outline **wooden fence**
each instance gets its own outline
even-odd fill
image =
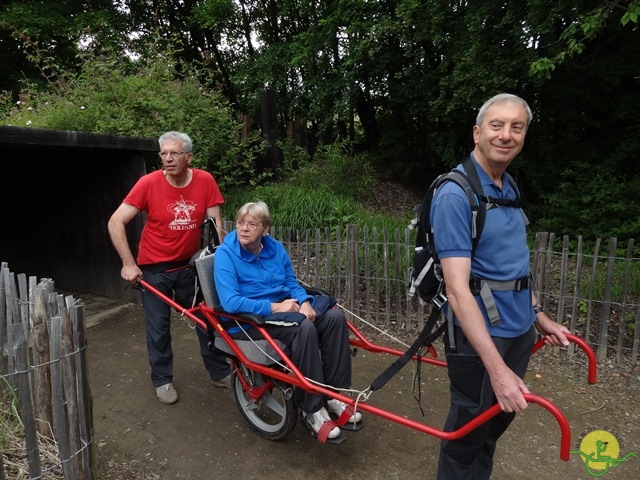
[[[0,480],[5,479],[5,463],[7,467],[7,478],[19,479],[63,478],[69,480],[91,480],[97,478],[96,457],[94,448],[91,398],[86,365],[86,335],[83,306],[70,296],[64,297],[55,293],[52,279],[42,279],[38,284],[35,277],[28,278],[23,274],[17,275],[17,281],[5,262],[0,269],[0,378],[0,411],[11,404],[14,394],[18,401],[20,418],[24,426],[25,447],[28,466],[28,477],[11,452],[0,458]],[[3,428],[0,434],[4,435],[9,429]],[[2,421],[9,421],[3,416]]]
[[[45,279],[36,284],[36,278],[18,275],[17,284],[7,265],[2,263],[0,286],[0,395],[8,390],[17,392],[27,445],[26,449],[30,476],[9,478],[60,478],[77,480],[97,478],[93,435],[91,403],[85,355],[86,347],[83,304],[54,292],[53,280]],[[283,242],[290,254],[300,281],[305,284],[323,288],[336,296],[352,321],[360,327],[365,323],[377,329],[397,335],[403,333],[412,340],[430,312],[417,299],[407,300],[407,274],[414,243],[411,230],[387,231],[353,225],[346,228],[329,228],[297,232],[275,227],[271,235]],[[583,253],[583,241],[578,237],[573,248],[568,236],[563,237],[559,249],[554,234],[538,233],[532,253],[532,269],[538,297],[544,309],[595,348],[598,362],[609,358],[637,363],[638,354],[640,315],[640,258],[634,258],[634,240],[627,244],[625,257],[618,256],[617,239],[610,239],[607,251],[602,253],[599,239],[590,253]],[[39,438],[53,436],[57,447],[57,463],[42,466]],[[0,480],[4,480],[4,463],[0,452]],[[233,228],[232,222],[225,222],[226,231]],[[574,352],[571,346],[565,351],[570,355]]]
[[[569,236],[562,237],[560,246],[553,233],[537,233],[532,253],[532,272],[537,295],[541,304],[551,317],[567,326],[571,332],[584,338],[595,349],[598,362],[610,357],[637,362],[640,342],[640,258],[634,258],[634,240],[629,240],[624,258],[617,255],[619,247],[615,238],[610,238],[607,250],[603,252],[600,238],[589,253],[583,252],[583,238],[574,239],[574,251]],[[273,236],[283,242],[291,256],[295,271],[302,283],[323,288],[335,295],[350,315],[350,320],[369,324],[386,331],[405,331],[410,335],[421,329],[430,307],[421,306],[416,296],[409,302],[406,297],[408,272],[415,240],[411,230],[396,230],[392,232],[354,225],[343,228],[328,228],[296,233],[276,227],[272,229]],[[573,345],[567,353],[574,354]]]

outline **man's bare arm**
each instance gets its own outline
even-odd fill
[[[465,335],[482,361],[490,377],[494,392],[502,410],[506,412],[517,412],[527,407],[527,403],[522,393],[530,393],[523,380],[518,377],[505,363],[495,346],[487,329],[484,318],[469,287],[471,259],[462,257],[440,259],[445,280],[449,305],[453,310]]]
[[[131,205],[122,203],[111,216],[108,223],[108,229],[111,240],[122,262],[121,277],[126,281],[130,283],[135,283],[138,279],[142,277],[142,273],[137,264],[131,250],[126,233],[126,227],[130,221],[138,215],[140,211]]]

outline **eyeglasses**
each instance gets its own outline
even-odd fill
[[[181,151],[183,152],[176,152],[172,151],[170,152],[162,152],[158,153],[159,157],[162,159],[168,158],[175,159],[179,156],[186,153],[190,153],[191,152],[187,152]]]
[[[239,229],[243,228],[245,226],[251,230],[256,230],[261,223],[243,221],[240,221],[236,222],[236,228]]]

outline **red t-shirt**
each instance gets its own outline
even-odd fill
[[[221,204],[225,201],[212,175],[205,171],[192,168],[192,181],[186,187],[176,188],[167,181],[162,170],[155,171],[141,177],[125,198],[123,202],[146,212],[146,222],[142,230],[139,246],[137,262],[140,265],[187,260],[200,248],[200,226],[205,218],[207,208]]]

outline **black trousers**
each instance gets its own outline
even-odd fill
[[[153,293],[142,290],[142,298],[145,315],[147,348],[153,386],[157,387],[173,381],[173,356],[171,332],[171,315],[172,307]],[[150,284],[183,307],[188,308],[192,306],[195,292],[195,272],[190,268],[184,268],[175,270],[159,272],[144,271],[144,279]],[[224,353],[217,350],[211,351],[207,348],[209,337],[200,328],[196,327],[201,357],[211,379],[218,380],[230,374],[231,370]]]
[[[456,326],[455,330],[457,351],[446,355],[450,385],[450,410],[444,427],[444,431],[455,431],[495,404],[496,400],[489,377],[483,364],[460,328]],[[502,412],[460,439],[451,441],[441,440],[437,480],[488,480],[491,476],[493,465],[493,457],[498,439],[506,430],[515,417],[515,413]],[[525,334],[515,338],[506,338],[492,337],[495,345],[505,362],[520,378],[524,378],[535,339],[535,329],[533,325]]]
[[[284,326],[270,325],[265,328],[273,338],[281,341],[291,347],[291,360],[300,370],[303,375],[313,381],[337,389],[351,387],[351,372],[352,374],[348,327],[344,312],[337,308],[331,308],[324,315],[318,316],[314,322],[307,319],[303,320],[298,326]],[[297,404],[305,413],[314,413],[325,405],[323,395],[310,393],[297,387],[293,395]],[[231,336],[237,339],[246,339],[246,334],[255,339],[263,338],[255,328],[251,328],[243,332],[236,333]]]

